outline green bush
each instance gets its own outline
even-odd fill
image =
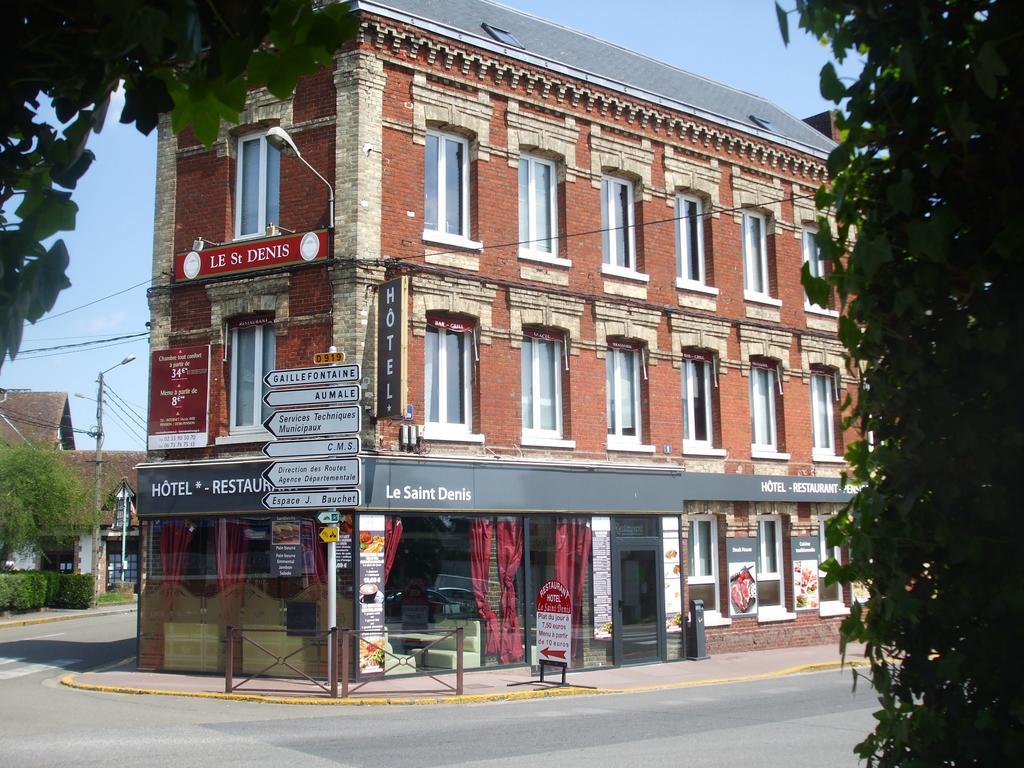
[[[0,610],[27,611],[42,608],[45,603],[47,591],[47,578],[38,572],[19,572],[17,573],[0,574]]]
[[[44,571],[41,572],[46,580],[46,589],[44,605],[48,607],[53,607],[59,594],[61,573],[54,571]]]
[[[67,608],[75,608],[79,609],[88,608],[91,604],[93,596],[93,579],[92,574],[60,574],[60,587],[54,607]]]

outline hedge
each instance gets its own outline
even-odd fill
[[[54,572],[21,572],[0,574],[0,610],[23,611],[37,610],[44,607],[73,608],[86,608],[90,606],[93,594],[93,579],[91,574],[62,574]]]

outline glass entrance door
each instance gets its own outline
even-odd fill
[[[660,621],[659,612],[660,583],[658,553],[655,547],[635,546],[618,550],[618,573],[615,605],[614,636],[617,663],[622,665],[658,661],[661,657],[659,634]]]

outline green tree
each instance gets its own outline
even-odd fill
[[[36,550],[70,543],[93,526],[96,516],[90,505],[88,491],[77,474],[61,457],[60,452],[54,449],[23,444],[11,447],[0,446],[0,559],[5,559],[12,553],[26,549]]]
[[[219,0],[210,3],[197,0],[11,0],[0,5],[0,24],[7,34],[0,50],[0,362],[17,354],[25,321],[34,322],[52,308],[60,291],[67,287],[68,248],[55,234],[74,229],[77,209],[71,193],[95,157],[87,148],[88,137],[102,128],[112,93],[123,83],[125,99],[119,120],[149,134],[162,113],[170,112],[175,132],[190,128],[203,143],[211,144],[222,120],[236,123],[249,89],[263,84],[278,98],[290,97],[299,77],[331,63],[335,50],[356,31],[346,3],[335,3],[315,11],[313,0]]]
[[[881,707],[875,729],[856,749],[873,766],[1024,765],[1024,694],[1017,658],[1024,644],[1024,592],[1018,583],[1020,502],[1014,495],[1024,444],[1021,284],[1023,259],[1024,149],[1018,133],[1024,118],[1024,3],[1014,0],[796,0],[799,25],[828,44],[836,60],[863,64],[856,79],[842,81],[830,63],[821,71],[821,93],[840,106],[841,145],[829,157],[830,186],[818,192],[818,209],[833,213],[839,226],[833,235],[822,225],[818,243],[835,267],[830,280],[845,306],[839,329],[852,365],[861,372],[858,398],[847,406],[848,418],[872,439],[854,444],[847,453],[859,494],[829,530],[830,541],[849,546],[850,563],[829,569],[829,579],[865,583],[871,596],[863,610],[856,606],[842,628],[845,641],[864,642]],[[820,301],[830,287],[804,273],[804,286]],[[777,7],[785,40],[787,12]]]

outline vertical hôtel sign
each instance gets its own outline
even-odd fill
[[[208,428],[207,424],[210,364],[210,345],[203,345],[157,350],[151,354],[148,432],[148,449],[161,450],[203,447],[208,444]]]
[[[408,277],[403,276],[387,281],[380,286],[378,298],[377,379],[377,418],[403,418],[407,399],[406,384],[407,332],[406,314],[408,291]]]

